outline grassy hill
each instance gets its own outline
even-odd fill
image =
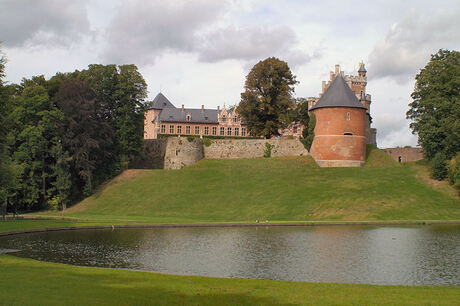
[[[216,160],[203,160],[192,166],[179,170],[128,170],[102,187],[92,196],[67,210],[64,216],[102,220],[139,221],[159,223],[234,222],[274,221],[365,220],[460,220],[460,201],[447,185],[432,183],[428,177],[426,167],[417,163],[398,165],[381,150],[369,148],[367,167],[358,168],[319,168],[310,157],[295,157],[260,159]]]

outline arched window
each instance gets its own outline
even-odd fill
[[[235,122],[239,121],[238,120],[237,116],[234,116],[233,121]]]
[[[224,114],[222,117],[222,121],[225,122],[226,120],[226,116]]]

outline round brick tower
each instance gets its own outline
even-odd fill
[[[316,126],[314,130],[315,136],[311,148],[310,153],[320,167],[345,167],[362,166],[365,164],[366,152],[366,139],[365,135],[366,121],[366,107],[361,104],[342,76],[339,73],[334,80],[318,101],[310,110],[316,116]]]

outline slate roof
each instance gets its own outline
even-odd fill
[[[366,109],[359,101],[355,95],[342,76],[339,74],[314,106],[309,110],[319,109],[317,108],[336,107],[361,108]]]
[[[160,109],[171,108],[175,108],[175,107],[162,93],[158,93],[157,95],[152,102],[152,107],[151,105],[150,109]]]
[[[192,109],[172,108],[164,108],[156,119],[162,122],[172,122],[195,123],[203,123],[218,124],[218,115],[219,111],[211,109]],[[187,114],[191,114],[191,120],[187,122],[186,118]]]
[[[367,70],[366,70],[363,62],[362,64],[361,62],[360,67],[358,71],[359,72],[367,72]]]

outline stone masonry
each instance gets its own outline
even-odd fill
[[[268,140],[260,139],[210,139],[205,142],[209,145],[204,144],[202,139],[196,138],[190,141],[187,137],[167,137],[169,138],[144,140],[144,148],[143,157],[130,163],[130,168],[153,169],[180,169],[195,163],[203,158],[222,159],[249,158],[263,158],[266,148],[266,143],[272,144],[271,157],[290,156],[304,156],[309,154],[300,141],[296,139],[272,139]]]

